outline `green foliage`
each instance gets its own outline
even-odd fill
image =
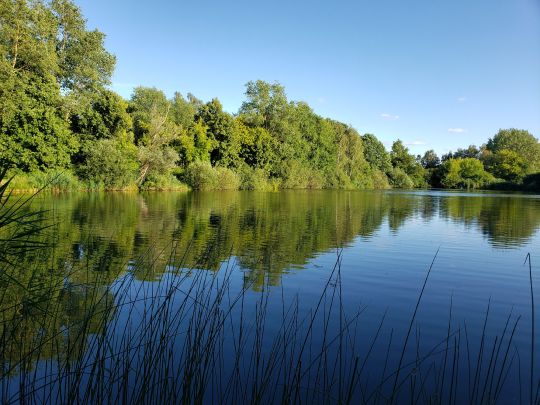
[[[269,132],[263,128],[259,127],[249,127],[243,124],[242,120],[236,120],[236,129],[241,143],[239,156],[245,164],[251,167],[261,169],[269,172],[278,160],[278,144],[275,138],[271,136]]]
[[[298,160],[292,160],[284,163],[284,168],[282,181],[280,187],[284,189],[322,189],[325,185],[324,175],[320,172],[307,166],[302,165]]]
[[[139,165],[137,159],[137,149],[133,144],[127,143],[122,143],[116,140],[105,139],[87,143],[85,147],[84,153],[86,157],[84,164],[81,165],[79,169],[81,177],[91,184],[102,184],[105,189],[112,190],[121,190],[135,186],[139,169]]]
[[[56,47],[57,57],[60,73],[58,78],[62,88],[73,91],[93,91],[97,88],[101,88],[109,83],[115,66],[115,57],[104,50],[104,34],[96,30],[88,31],[85,25],[85,21],[78,7],[71,0],[51,0],[50,9],[56,20]]]
[[[26,174],[12,183],[31,188],[46,181],[51,173],[71,173],[58,176],[57,188],[81,188],[70,170],[78,174],[87,188],[126,189],[136,185],[142,189],[181,189],[186,187],[175,180],[175,173],[182,173],[193,189],[212,189],[343,188],[425,187],[429,184],[450,187],[480,187],[493,179],[481,169],[480,158],[492,174],[507,181],[516,182],[540,169],[540,145],[528,131],[514,129],[502,130],[481,149],[472,145],[442,157],[445,161],[457,160],[439,167],[439,159],[432,149],[417,160],[399,140],[394,143],[390,154],[373,134],[361,136],[350,126],[317,115],[307,103],[288,100],[283,85],[256,80],[246,83],[246,98],[236,116],[226,112],[217,98],[205,103],[189,93],[185,99],[178,91],[170,100],[159,88],[137,87],[128,103],[108,88],[116,59],[104,49],[104,34],[96,30],[89,30],[79,8],[70,0],[35,1],[31,0],[7,0],[0,3],[0,163]]]
[[[70,118],[71,124],[71,130],[81,138],[85,140],[111,139],[116,138],[124,141],[131,140],[132,134],[132,120],[127,111],[128,107],[128,103],[115,93],[109,90],[102,89],[86,96],[85,102],[81,102],[73,107]],[[80,99],[84,97],[76,96]]]
[[[19,171],[15,171],[10,174],[14,176],[8,187],[14,190],[33,192],[39,190],[44,190],[56,192],[60,192],[81,190],[85,189],[85,185],[79,181],[78,177],[69,169],[53,169],[46,171],[25,172]]]
[[[433,169],[437,168],[440,164],[440,160],[434,150],[429,150],[425,152],[420,161],[421,165],[426,169]]]
[[[409,153],[408,149],[403,144],[401,140],[396,140],[392,146],[392,150],[390,154],[392,165],[394,169],[389,174],[391,184],[395,187],[402,188],[423,187],[427,186],[425,169],[416,161],[414,156]],[[404,173],[407,177],[403,176]]]
[[[478,159],[472,158],[459,158],[445,161],[440,167],[441,179],[441,183],[444,187],[451,188],[461,188],[472,189],[479,188],[494,180],[493,176],[486,172],[482,163]]]
[[[177,138],[173,140],[171,144],[177,152],[179,156],[179,166],[186,167],[191,163],[195,161],[210,161],[210,151],[212,147],[212,143],[207,136],[207,127],[201,120],[197,120],[186,130],[181,129]]]
[[[215,168],[217,181],[215,188],[217,190],[238,190],[240,187],[240,179],[238,175],[229,168],[221,167]]]
[[[65,121],[59,111],[61,101],[57,84],[36,76],[23,77],[21,73],[17,73],[17,84],[8,90],[5,85],[0,105],[0,157],[7,164],[26,171],[46,170],[53,168],[65,168],[70,164],[70,155],[78,149],[78,142],[71,134]]]
[[[489,151],[493,153],[497,153],[506,150],[514,152],[517,156],[521,158],[526,165],[526,173],[533,173],[540,170],[540,144],[536,138],[530,133],[528,131],[513,128],[509,129],[501,129],[493,138],[489,139],[486,146]]]
[[[337,170],[344,173],[348,178],[352,184],[364,189],[365,183],[365,178],[368,171],[368,164],[364,157],[364,152],[362,140],[357,132],[352,128],[336,122],[335,126],[337,155]]]
[[[479,148],[474,145],[469,145],[466,149],[458,148],[456,152],[450,152],[442,156],[442,162],[450,159],[469,158],[474,158],[478,159],[482,156],[483,148]]]
[[[215,168],[208,162],[195,161],[188,166],[183,176],[184,181],[194,190],[237,190],[240,188],[241,180],[239,176],[229,168],[221,167]]]
[[[517,183],[521,181],[525,175],[528,168],[528,166],[524,159],[517,153],[511,150],[503,149],[495,153],[489,154],[485,159],[486,170],[488,171],[498,178]]]
[[[137,184],[142,185],[149,175],[170,175],[180,157],[172,145],[180,143],[182,129],[175,124],[170,116],[171,104],[163,92],[153,88],[137,87],[134,92],[129,108],[133,117],[135,137],[138,147],[138,157],[140,165],[140,172]]]
[[[269,180],[264,170],[259,168],[253,168],[247,165],[245,165],[240,168],[239,172],[240,180],[240,189],[245,190],[267,191],[271,191],[275,190],[273,184]]]
[[[417,163],[414,156],[408,152],[408,148],[405,147],[401,140],[398,140],[393,143],[391,153],[390,152],[392,166],[395,168],[399,168],[408,174],[413,171]]]
[[[236,167],[239,163],[240,142],[233,117],[229,114],[223,111],[222,106],[217,97],[199,108],[195,116],[196,121],[201,121],[206,127],[206,134],[210,147],[210,160],[213,165],[219,164],[228,167]]]
[[[386,189],[390,188],[390,185],[389,180],[386,174],[380,170],[376,169],[373,169],[371,173],[372,184],[372,188],[377,189]]]
[[[184,174],[183,179],[193,190],[212,190],[216,188],[218,179],[216,171],[209,162],[195,161],[188,166]]]
[[[162,91],[155,88],[141,87],[135,88],[129,104],[129,112],[132,118],[136,144],[143,144],[147,142],[151,125],[158,125],[156,121],[163,122],[159,125],[170,131],[171,127],[171,118],[169,114],[171,106],[165,95]]]
[[[242,105],[240,109],[240,113],[249,125],[263,128],[273,135],[283,136],[287,135],[285,130],[287,117],[289,113],[289,107],[284,87],[277,83],[268,83],[261,80],[251,81],[246,84],[246,90],[245,94],[247,99]]]
[[[185,100],[183,96],[179,92],[175,92],[174,96],[171,102],[171,110],[172,118],[175,124],[183,128],[187,128],[193,123],[196,110],[196,106],[192,102]]]
[[[362,137],[362,141],[364,148],[364,153],[366,161],[373,167],[384,173],[390,172],[392,168],[392,164],[391,160],[390,155],[386,150],[383,144],[372,134],[364,134]]]
[[[404,170],[398,167],[394,167],[389,174],[389,178],[390,184],[395,188],[408,189],[414,187],[414,183]]]
[[[78,150],[78,139],[70,132],[66,111],[71,111],[70,100],[77,99],[71,95],[98,90],[108,83],[114,66],[114,59],[103,47],[103,34],[98,31],[88,31],[79,9],[70,0],[55,0],[51,2],[37,2],[25,0],[8,0],[0,4],[0,155],[5,163],[26,171],[46,170],[67,167],[72,154]]]
[[[141,190],[148,191],[188,191],[189,187],[185,184],[179,181],[174,175],[170,174],[166,175],[162,175],[158,173],[151,173],[146,179],[140,188]]]

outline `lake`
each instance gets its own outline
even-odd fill
[[[276,193],[236,192],[126,194],[122,193],[45,195],[36,197],[30,204],[48,226],[38,237],[48,247],[22,254],[3,268],[1,295],[3,372],[0,386],[3,403],[17,402],[23,396],[28,402],[183,402],[274,402],[461,403],[528,403],[540,380],[540,338],[532,351],[531,286],[529,276],[530,262],[535,293],[540,291],[540,196],[481,192],[415,191],[284,191]]]

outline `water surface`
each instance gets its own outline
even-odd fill
[[[380,341],[388,342],[375,349],[373,370],[382,362],[388,343],[394,356],[399,354],[424,280],[432,262],[432,268],[414,323],[411,356],[422,347],[427,351],[446,338],[449,323],[456,330],[466,324],[471,346],[479,346],[485,330],[493,338],[500,336],[507,317],[520,317],[513,343],[516,352],[521,351],[524,370],[530,352],[531,310],[528,266],[523,263],[530,252],[535,288],[539,291],[540,235],[540,196],[530,195],[428,191],[406,192],[284,191],[277,193],[238,192],[121,194],[70,194],[38,197],[32,204],[32,210],[44,210],[43,219],[52,226],[41,236],[52,248],[25,256],[13,274],[2,280],[2,331],[8,347],[3,354],[4,366],[16,377],[17,371],[11,367],[26,350],[34,362],[58,359],[66,334],[74,334],[90,308],[105,304],[95,300],[104,290],[112,302],[118,298],[110,286],[127,275],[146,287],[159,282],[180,269],[218,273],[230,268],[233,288],[247,289],[247,299],[255,303],[262,293],[269,294],[267,334],[279,330],[283,303],[298,299],[301,310],[309,311],[317,302],[338,260],[341,292],[340,304],[346,312],[362,311],[362,326],[356,335],[360,342],[368,342],[385,315]],[[42,335],[57,336],[57,344],[34,355],[32,348]],[[504,395],[514,400],[519,397],[520,389],[512,382]],[[143,274],[135,263],[143,259],[148,263]],[[91,335],[100,331],[90,325],[83,333]],[[489,304],[489,321],[482,331]],[[56,311],[43,310],[52,306]]]

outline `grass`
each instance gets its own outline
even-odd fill
[[[528,255],[532,318],[530,359],[523,358],[516,342],[522,317],[511,312],[504,320],[493,319],[489,302],[480,331],[454,319],[452,297],[449,305],[447,326],[439,342],[429,347],[423,344],[421,328],[416,320],[436,259],[436,254],[427,272],[405,331],[398,331],[388,324],[386,313],[376,324],[364,323],[365,306],[349,313],[344,303],[343,288],[346,282],[341,271],[342,252],[338,252],[335,263],[313,305],[305,308],[299,295],[288,296],[284,288],[265,286],[260,293],[252,293],[249,280],[238,284],[239,270],[231,258],[218,272],[204,270],[204,261],[192,269],[184,265],[185,251],[180,251],[174,239],[160,251],[149,248],[137,258],[119,267],[119,274],[112,283],[96,278],[91,282],[75,282],[69,272],[60,279],[52,274],[44,278],[37,270],[43,263],[27,261],[27,246],[34,248],[31,231],[21,238],[29,244],[14,245],[9,260],[0,264],[0,351],[2,358],[0,381],[0,400],[3,404],[28,403],[310,403],[394,404],[407,403],[459,404],[464,403],[486,404],[515,402],[538,404],[540,380],[535,375],[534,297],[531,260]],[[3,217],[36,225],[35,218],[24,212],[24,200],[19,200],[14,211],[11,203],[2,205]],[[490,333],[494,322],[498,329],[496,334]],[[157,280],[155,274],[164,272]]]

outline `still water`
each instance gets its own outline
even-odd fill
[[[118,282],[131,278],[130,290],[152,289],[177,277],[192,278],[197,271],[212,274],[227,273],[232,290],[245,292],[246,307],[256,308],[261,296],[265,296],[266,335],[279,334],[285,310],[294,301],[299,314],[311,314],[318,305],[327,308],[331,298],[320,299],[324,287],[339,288],[340,325],[356,313],[361,321],[347,336],[357,348],[373,346],[361,382],[354,386],[354,399],[365,394],[385,372],[382,363],[397,363],[406,340],[403,364],[416,361],[432,351],[466,342],[469,352],[449,354],[445,364],[469,364],[452,387],[434,390],[453,401],[461,396],[471,402],[487,402],[488,392],[496,385],[500,374],[487,372],[494,362],[508,371],[504,389],[496,399],[501,403],[529,401],[531,360],[535,383],[540,377],[540,338],[536,343],[537,358],[531,359],[531,295],[527,254],[531,257],[534,288],[540,302],[540,195],[422,191],[404,192],[285,191],[277,193],[238,192],[121,194],[72,194],[37,197],[30,208],[40,212],[44,222],[51,226],[39,236],[49,247],[20,257],[16,266],[2,278],[2,397],[5,402],[15,401],[20,390],[20,370],[31,370],[36,375],[47,375],[75,352],[65,343],[70,334],[84,335],[82,346],[103,331],[87,317],[89,307],[96,309],[96,297],[105,290],[108,302],[120,302]],[[127,328],[127,319],[133,312],[144,312],[139,302],[117,307],[115,327]],[[427,361],[402,373],[414,375],[426,363],[425,374],[442,377],[440,364]],[[329,336],[340,336],[337,321],[324,319],[313,328],[333,328]],[[326,345],[317,329],[310,337],[310,345]],[[438,402],[437,396],[425,397],[421,388],[415,402]],[[35,349],[42,336],[53,336],[54,343]],[[246,322],[256,322],[256,309],[245,311]],[[415,309],[430,266],[431,271],[415,314]],[[475,374],[479,356],[484,369]],[[369,398],[384,402],[384,395]],[[79,354],[93,349],[84,347]],[[85,321],[85,329],[76,326]],[[174,339],[183,340],[181,332]],[[386,383],[392,386],[392,375]]]

